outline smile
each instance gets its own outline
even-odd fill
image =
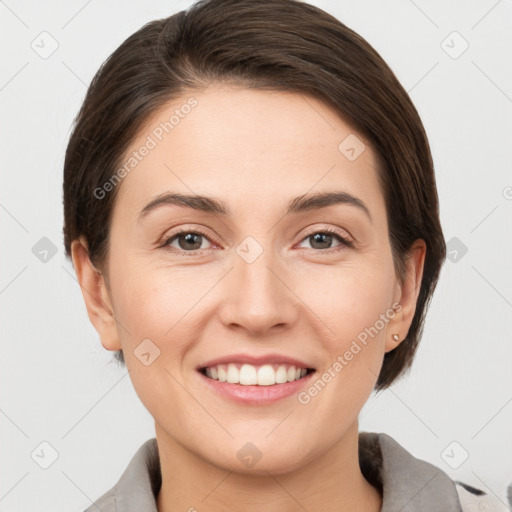
[[[304,368],[288,364],[265,364],[257,366],[251,364],[229,363],[206,367],[201,369],[201,373],[207,377],[222,382],[226,382],[232,384],[239,384],[245,386],[269,386],[283,384],[301,379],[313,371],[312,369]]]

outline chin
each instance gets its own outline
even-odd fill
[[[259,443],[257,436],[252,436],[253,441],[243,441],[233,440],[223,447],[219,447],[221,451],[204,457],[209,463],[222,469],[245,475],[262,476],[285,474],[300,468],[314,458],[314,454],[304,454],[304,440],[299,440],[292,442],[288,439],[285,448],[281,442],[271,442],[263,435]],[[298,450],[299,445],[303,450]]]

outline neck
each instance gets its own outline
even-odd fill
[[[283,512],[295,512],[303,510],[310,512],[380,512],[382,503],[380,492],[367,482],[360,470],[358,454],[358,425],[356,421],[341,439],[331,449],[311,460],[308,464],[293,471],[274,475],[269,472],[260,476],[241,474],[221,468],[198,456],[179,444],[155,424],[162,476],[162,484],[157,500],[157,512],[198,511],[206,509],[211,512],[233,509],[237,504],[242,504],[245,512],[262,512],[272,510]]]

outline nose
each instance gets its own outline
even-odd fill
[[[272,250],[265,250],[255,261],[249,262],[237,254],[234,259],[234,267],[225,278],[225,287],[219,313],[222,323],[230,329],[236,328],[247,331],[253,335],[268,335],[276,330],[284,330],[294,324],[298,318],[300,302],[293,293],[293,283],[289,273],[277,256],[272,254]]]

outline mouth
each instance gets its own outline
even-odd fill
[[[200,381],[206,386],[205,391],[233,403],[248,405],[267,405],[298,393],[310,383],[316,370],[311,363],[312,359],[306,360],[297,358],[281,353],[274,352],[265,354],[240,353],[221,356],[214,359],[204,360],[196,368]]]
[[[227,363],[199,368],[200,373],[209,379],[216,380],[222,383],[237,384],[244,386],[274,386],[296,381],[304,378],[315,371],[313,368],[309,368],[301,367],[297,365],[276,363],[272,364],[254,365],[246,363]]]
[[[297,394],[303,388],[307,386],[316,370],[303,362],[292,358],[271,355],[259,358],[240,355],[208,362],[197,368],[198,374],[208,390],[223,399],[239,404],[264,406]]]

